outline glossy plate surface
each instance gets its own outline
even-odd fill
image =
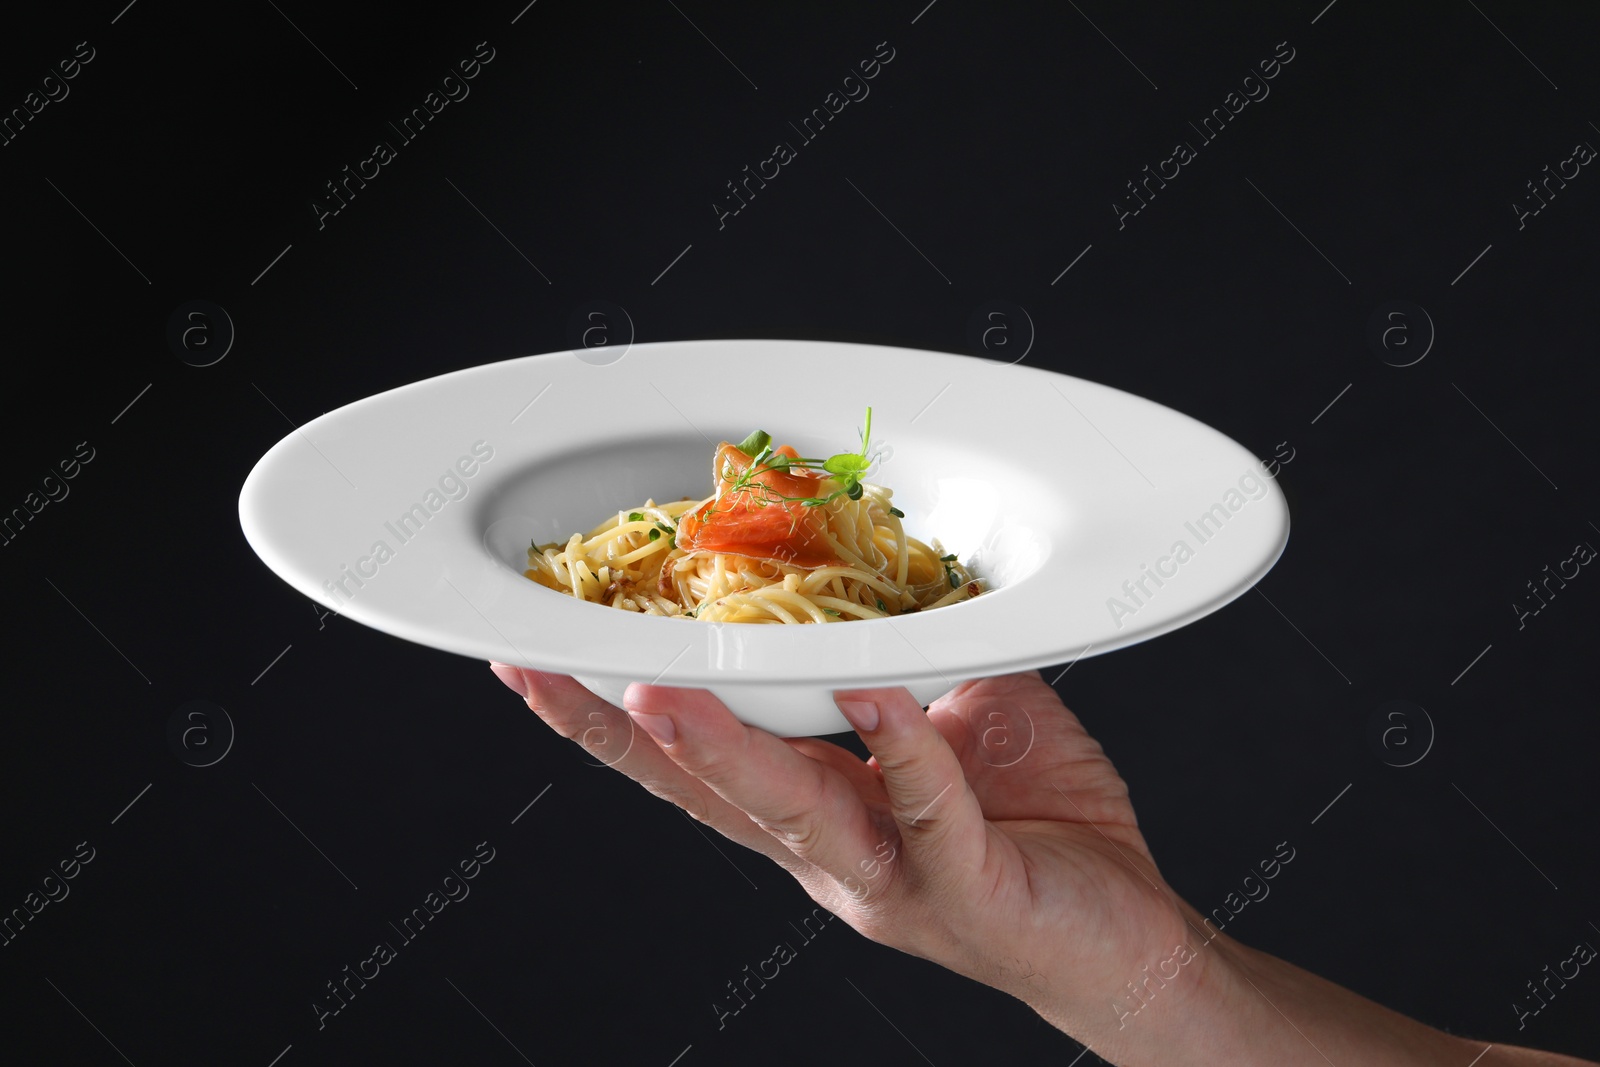
[[[847,687],[905,684],[924,705],[962,680],[1058,663],[1131,645],[1198,619],[1247,591],[1278,559],[1288,539],[1288,511],[1279,487],[1245,448],[1189,416],[1116,389],[1035,368],[921,350],[812,341],[722,340],[635,345],[606,366],[563,351],[475,367],[368,397],[319,417],[282,439],[256,464],[240,492],[241,525],[252,548],[292,587],[350,619],[430,647],[573,675],[613,703],[631,681],[710,689],[743,720],[786,736],[846,731],[829,693]],[[713,446],[760,427],[809,456],[856,448],[866,405],[873,405],[873,439],[894,449],[873,480],[892,488],[910,534],[956,552],[994,587],[971,602],[893,619],[796,626],[708,623],[635,614],[585,603],[536,585],[521,574],[529,541],[563,541],[633,504],[709,495]]]

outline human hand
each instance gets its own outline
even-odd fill
[[[495,673],[555,730],[724,835],[771,858],[792,873],[814,900],[870,939],[925,958],[1022,999],[1052,1023],[1107,1054],[1128,1040],[1113,1000],[1194,938],[1180,899],[1163,883],[1137,826],[1126,787],[1101,749],[1036,671],[964,682],[924,711],[903,688],[839,691],[835,699],[873,755],[868,761],[817,738],[780,738],[742,723],[705,691],[634,684],[623,700],[637,725],[569,677],[493,663]],[[1203,979],[1212,954],[1192,954],[1181,963],[1186,979],[1162,994],[1172,1019],[1214,984]]]

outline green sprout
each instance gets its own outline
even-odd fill
[[[793,458],[778,454],[772,448],[770,435],[765,430],[755,430],[736,447],[752,458],[750,465],[734,478],[728,465],[724,467],[724,478],[730,482],[729,492],[747,492],[755,495],[757,506],[764,506],[773,500],[810,506],[826,506],[841,496],[858,501],[863,495],[862,478],[871,466],[870,441],[872,410],[869,405],[866,412],[860,452],[836,454],[825,459],[801,457]],[[769,471],[791,472],[797,469],[817,471],[830,475],[840,486],[826,496],[792,497],[776,493],[769,486],[754,481],[759,474]]]

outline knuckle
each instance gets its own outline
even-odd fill
[[[887,773],[893,772],[907,773],[917,768],[920,762],[920,753],[912,748],[884,745],[881,750],[874,748],[874,755],[881,769]]]
[[[736,775],[739,765],[738,758],[721,750],[687,749],[681,754],[675,754],[681,766],[692,775],[707,782],[727,782]],[[685,744],[680,740],[679,745]]]
[[[959,797],[953,785],[943,787],[920,785],[908,791],[909,795],[891,801],[893,818],[903,832],[907,830],[926,834],[939,831],[949,825],[949,818]]]
[[[621,713],[597,700],[575,705],[542,697],[537,691],[527,702],[530,709],[543,721],[564,738],[586,746],[597,735],[615,731],[621,726],[617,718]]]
[[[953,775],[960,773],[954,753],[947,750],[949,762],[919,754],[891,753],[887,759],[879,755],[879,764],[892,795],[904,798],[908,806],[920,798],[923,805],[932,802],[953,780]],[[941,805],[950,798],[947,793],[937,802]]]
[[[822,825],[813,813],[805,812],[797,815],[773,819],[752,819],[759,827],[780,840],[798,857],[806,860],[815,853],[820,841]]]
[[[747,737],[739,743],[732,744],[717,742],[691,744],[687,739],[679,741],[673,751],[674,758],[683,768],[696,777],[709,782],[728,782],[737,778],[748,764]]]
[[[770,818],[751,817],[761,828],[781,840],[795,854],[805,860],[816,852],[825,828],[823,816],[827,798],[824,776],[817,767],[817,773],[810,778],[803,795],[795,799],[779,816]]]

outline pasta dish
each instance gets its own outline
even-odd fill
[[[724,441],[714,450],[712,496],[627,508],[585,533],[575,533],[564,543],[532,544],[525,575],[539,584],[589,602],[639,613],[721,622],[820,623],[890,617],[947,606],[980,595],[985,585],[935,539],[931,545],[908,536],[889,488],[866,481],[882,452],[870,450],[871,412],[868,407],[860,451],[818,459],[802,457],[791,446],[772,447],[770,435],[759,429],[737,445]]]

